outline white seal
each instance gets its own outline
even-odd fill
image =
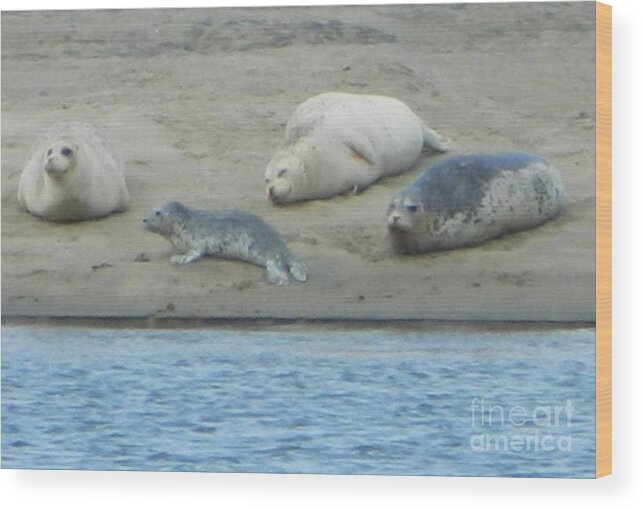
[[[565,191],[558,171],[544,159],[527,153],[502,153],[498,154],[460,156],[445,159],[431,166],[409,185],[395,196],[389,205],[388,228],[396,251],[402,253],[417,253],[473,246],[502,235],[534,227],[545,222],[559,213],[565,203]]]
[[[311,97],[295,110],[286,127],[285,139],[267,167],[265,174],[265,181],[269,198],[276,204],[330,197],[347,191],[364,189],[382,177],[398,174],[410,169],[419,158],[423,149],[444,152],[446,148],[439,135],[431,129],[401,101],[390,97],[330,92]]]
[[[82,123],[63,123],[54,125],[37,144],[21,175],[18,190],[19,203],[32,214],[51,221],[79,221],[97,218],[128,209],[129,197],[123,173],[92,126]]]

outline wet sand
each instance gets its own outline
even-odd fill
[[[551,4],[456,5],[49,12],[11,12],[2,14],[2,318],[20,317],[158,319],[271,319],[515,321],[591,322],[595,319],[594,20],[593,3]],[[562,175],[570,201],[564,213],[546,225],[468,249],[402,258],[392,254],[384,222],[388,200],[438,156],[424,156],[412,171],[382,181],[358,195],[281,207],[272,206],[266,199],[262,176],[295,106],[312,95],[330,90],[391,95],[407,103],[426,123],[451,140],[450,154],[524,149],[551,159]],[[133,204],[127,212],[93,222],[54,224],[39,220],[20,209],[16,197],[19,176],[34,140],[54,121],[83,120],[97,125],[125,169]],[[277,227],[310,269],[310,281],[278,288],[266,282],[261,267],[210,258],[186,267],[170,264],[171,245],[161,237],[143,232],[140,221],[154,207],[171,198],[201,208],[241,207],[260,215]]]

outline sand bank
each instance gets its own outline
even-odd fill
[[[595,316],[594,21],[593,3],[567,4],[507,4],[184,10],[44,12],[2,13],[2,312],[5,317],[366,319],[405,319],[475,321],[593,321]],[[392,254],[384,225],[387,201],[439,155],[423,158],[411,172],[382,181],[360,194],[278,208],[266,201],[262,174],[297,103],[326,90],[387,94],[403,100],[427,123],[451,140],[451,154],[525,149],[550,159],[560,171],[571,201],[564,213],[549,224],[474,248],[421,256],[399,257]],[[99,221],[52,225],[19,210],[16,194],[20,173],[35,138],[55,120],[86,120],[98,126],[125,168],[132,200],[131,210]],[[310,281],[278,288],[265,282],[262,268],[240,263],[210,259],[185,267],[169,263],[170,245],[163,238],[141,231],[141,220],[154,207],[172,198],[196,207],[242,207],[264,217],[278,228],[310,269]]]

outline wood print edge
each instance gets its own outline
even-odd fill
[[[612,173],[612,64],[611,60],[612,50],[612,31],[611,6],[596,2],[596,9],[596,474],[597,478],[611,474],[612,470],[612,349],[611,282],[611,227],[612,213],[611,209],[612,195],[611,183]]]

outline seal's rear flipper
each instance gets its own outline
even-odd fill
[[[266,263],[267,278],[269,282],[275,284],[280,285],[284,285],[288,284],[289,280],[287,272],[282,269],[278,263],[273,260],[268,260]]]
[[[423,134],[424,138],[423,147],[425,149],[429,149],[438,152],[448,152],[447,141],[441,136],[436,132],[427,126],[423,124]]]
[[[300,262],[295,260],[291,260],[289,264],[289,269],[290,273],[297,281],[304,282],[307,280],[307,270],[305,265]]]

